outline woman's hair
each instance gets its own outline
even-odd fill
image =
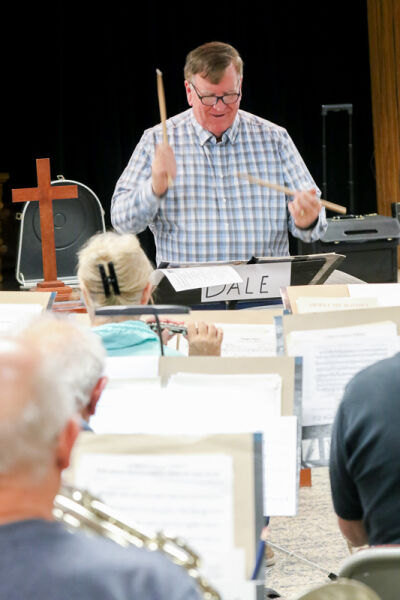
[[[142,293],[148,282],[153,269],[149,260],[141,247],[137,237],[131,234],[120,234],[112,231],[94,235],[78,253],[78,269],[77,273],[80,283],[85,289],[93,304],[94,308],[110,305],[119,305],[140,304]],[[113,269],[115,273],[116,285],[113,281]],[[108,263],[112,263],[111,270]]]

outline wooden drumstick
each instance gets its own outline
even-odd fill
[[[164,144],[168,145],[168,139],[166,121],[167,117],[165,99],[164,89],[162,76],[162,72],[158,69],[156,69],[157,79],[157,87],[160,116],[162,126],[163,136],[163,140]],[[168,173],[168,187],[171,187],[173,185],[173,181],[172,177]]]
[[[266,187],[285,193],[285,194],[294,196],[296,193],[296,191],[281,185],[269,182],[247,174],[241,173],[237,173],[237,176],[246,179],[251,183],[257,184]],[[334,212],[346,215],[347,211],[346,207],[330,202],[326,200],[320,199],[321,204],[326,208]]]

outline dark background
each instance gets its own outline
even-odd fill
[[[14,264],[18,224],[13,217],[22,208],[11,204],[11,188],[36,186],[36,158],[50,157],[52,180],[59,174],[89,186],[99,198],[106,212],[106,225],[110,228],[109,209],[114,187],[144,129],[159,122],[155,68],[162,69],[168,116],[175,114],[187,108],[183,82],[183,66],[186,55],[191,49],[207,41],[218,40],[230,43],[238,49],[245,63],[242,107],[287,128],[318,185],[322,187],[322,104],[353,103],[353,135],[355,214],[366,214],[376,211],[366,0],[312,2],[270,1],[230,2],[151,2],[135,4],[115,2],[89,9],[85,3],[53,2],[49,11],[28,5],[18,14],[16,9],[2,24],[2,102],[0,171],[9,173],[10,179],[4,187],[3,201],[12,214],[3,228],[9,250],[4,262]],[[327,118],[328,200],[349,206],[348,181],[348,113],[330,113]],[[152,239],[148,234],[141,237],[143,245],[152,254]]]

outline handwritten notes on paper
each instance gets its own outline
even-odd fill
[[[347,383],[357,372],[377,361],[391,356],[398,351],[397,325],[393,323],[389,322],[358,326],[320,330],[292,331],[287,337],[287,351],[290,356],[303,356],[303,381],[302,422],[303,426],[328,424],[333,422],[337,407],[340,401]]]

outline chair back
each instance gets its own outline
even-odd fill
[[[297,597],[295,600],[382,600],[370,587],[363,583],[358,581],[344,578],[340,578],[333,582],[326,583],[311,589]]]
[[[339,576],[353,579],[365,583],[375,591],[380,596],[382,600],[397,600],[400,596],[400,546],[380,546],[361,550],[348,557],[340,567]]]

